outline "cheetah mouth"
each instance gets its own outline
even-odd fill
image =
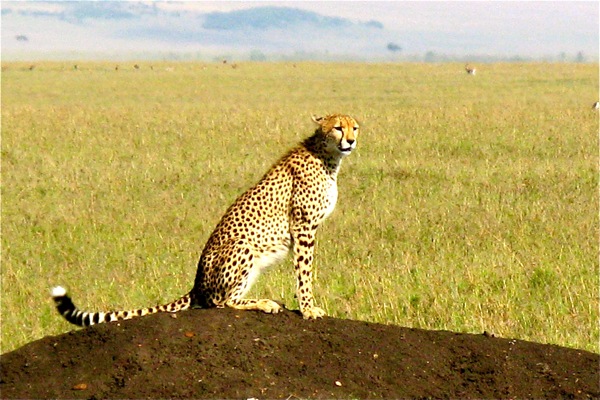
[[[338,147],[339,151],[346,154],[350,153],[352,151],[352,147],[342,148],[343,147]]]

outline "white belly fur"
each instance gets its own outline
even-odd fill
[[[242,297],[249,291],[260,275],[260,273],[269,267],[281,262],[285,258],[289,251],[289,246],[282,244],[269,250],[262,254],[254,260],[254,264],[247,278],[247,282]]]
[[[332,213],[335,208],[338,196],[337,182],[332,182],[327,192],[327,206],[324,212],[324,217],[325,219]]]

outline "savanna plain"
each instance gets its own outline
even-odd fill
[[[271,164],[314,130],[310,114],[347,113],[361,121],[357,150],[344,161],[339,177],[338,207],[318,232],[315,258],[317,303],[331,316],[429,329],[481,333],[598,351],[598,111],[591,108],[598,99],[598,64],[482,64],[474,77],[466,74],[461,64],[269,63],[162,63],[115,64],[38,62],[33,69],[22,63],[2,63],[2,196],[1,353],[13,350],[33,340],[74,329],[57,314],[49,295],[51,286],[64,285],[80,307],[93,310],[143,307],[171,301],[191,289],[201,249],[220,217],[235,198],[261,178]],[[289,259],[262,276],[249,295],[272,298],[295,309],[293,268]]]

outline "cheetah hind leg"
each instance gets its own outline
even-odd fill
[[[231,299],[226,302],[227,306],[235,309],[244,310],[258,310],[267,313],[275,314],[281,311],[282,307],[274,301],[269,299]]]
[[[224,287],[220,288],[222,296],[218,299],[224,299],[215,304],[218,306],[225,306],[239,310],[256,310],[271,314],[276,314],[282,310],[282,306],[270,299],[244,299],[245,295],[250,289],[262,270],[272,264],[277,259],[270,259],[271,263],[259,262],[255,256],[255,248],[237,240],[232,240],[221,246],[218,250],[216,259],[214,261],[219,267],[216,274],[234,276],[231,280],[226,280]],[[233,269],[230,274],[225,273],[227,269],[237,265],[237,269]]]
[[[314,319],[321,318],[326,315],[326,313],[322,308],[314,306],[311,307],[303,310],[302,309],[302,314],[304,319]]]

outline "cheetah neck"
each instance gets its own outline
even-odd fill
[[[319,133],[314,133],[316,134],[308,138],[303,142],[303,146],[316,158],[322,161],[324,170],[331,178],[335,180],[342,162],[343,156],[339,154],[333,154],[328,146],[325,138]]]

